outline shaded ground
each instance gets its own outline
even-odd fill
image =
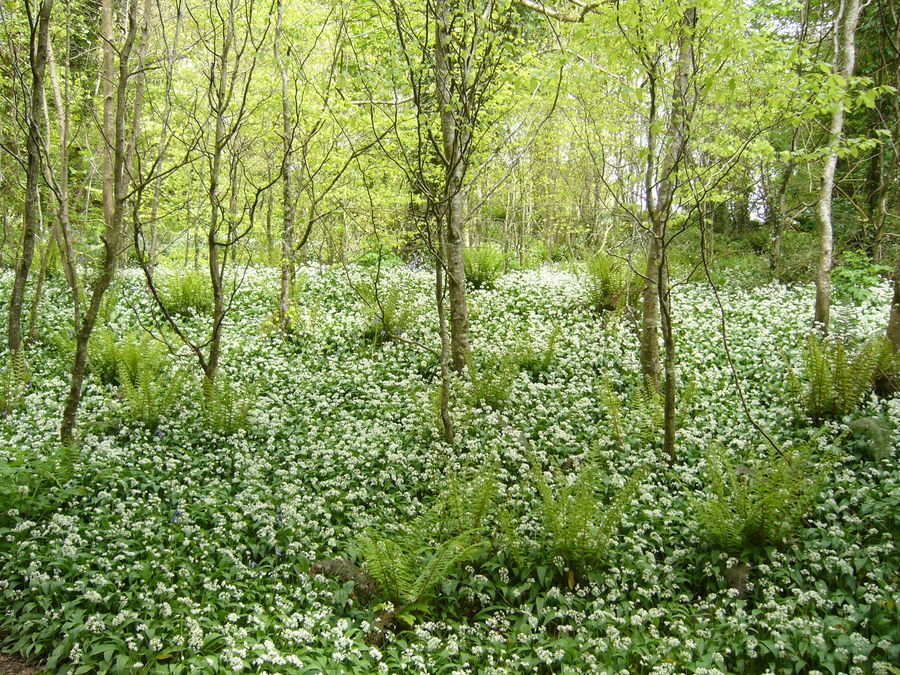
[[[17,655],[0,652],[0,675],[31,675],[34,673],[42,672],[41,668],[28,665]]]

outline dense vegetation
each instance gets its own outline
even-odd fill
[[[4,489],[18,507],[4,514],[4,624],[16,648],[83,671],[198,667],[206,671],[326,672],[421,671],[521,672],[540,667],[555,671],[760,671],[873,672],[898,658],[896,542],[900,485],[896,462],[900,399],[867,398],[852,418],[868,420],[887,440],[856,432],[841,437],[842,421],[828,422],[822,435],[797,410],[788,380],[801,374],[812,294],[808,286],[789,288],[776,284],[725,291],[731,348],[753,415],[787,447],[808,448],[804,463],[824,466],[800,520],[772,539],[722,537],[711,470],[755,466],[773,453],[742,413],[721,346],[715,300],[702,284],[679,288],[676,322],[685,335],[679,371],[686,390],[680,416],[680,460],[670,468],[661,461],[660,403],[644,397],[630,322],[592,312],[588,279],[560,270],[510,273],[473,295],[474,364],[513,363],[513,374],[483,400],[464,382],[452,407],[463,440],[452,450],[442,443],[435,398],[437,365],[427,353],[398,341],[371,344],[368,312],[343,273],[304,268],[294,333],[285,337],[266,323],[277,296],[277,270],[250,271],[228,330],[228,380],[250,403],[238,429],[205,418],[201,379],[187,356],[175,360],[162,385],[170,394],[157,422],[143,423],[121,384],[103,382],[98,365],[86,391],[83,441],[70,458],[53,442],[70,345],[61,321],[66,291],[51,284],[40,333],[49,337],[30,350],[31,379],[18,408],[1,422],[7,460]],[[309,573],[312,562],[342,559],[366,565],[365,541],[393,539],[419,560],[415,573],[461,530],[470,533],[464,552],[405,613],[410,626],[367,645],[383,600],[405,603],[404,597],[359,599],[348,581]],[[557,526],[574,527],[599,503],[602,517],[625,481],[637,474],[639,482],[621,508],[621,522],[596,554],[548,521],[544,490],[572,499]],[[128,272],[117,287],[118,307],[105,328],[133,344],[157,315],[138,273]],[[425,340],[436,331],[428,274],[397,267],[384,272],[383,284],[403,291],[415,317],[405,326],[408,338]],[[864,338],[883,325],[888,290],[880,284],[863,305],[839,305],[836,319],[850,338]],[[456,484],[461,512],[429,519]],[[546,363],[529,371],[523,354],[548,352]],[[788,474],[780,489],[802,488],[805,475]],[[372,272],[356,269],[349,278],[361,284]],[[754,524],[739,510],[733,527]],[[577,505],[580,480],[589,497]],[[771,513],[765,527],[782,525]]]
[[[0,0],[0,310],[6,329],[0,361],[0,635],[3,649],[55,672],[569,672],[892,673],[900,659],[898,564],[900,389],[900,18],[892,2],[664,0],[594,3],[577,0]]]

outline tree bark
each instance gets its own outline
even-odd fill
[[[104,294],[114,280],[120,246],[125,203],[131,180],[127,170],[134,149],[133,140],[138,136],[140,103],[138,93],[143,90],[139,85],[131,102],[133,109],[130,135],[128,128],[127,110],[129,105],[128,84],[133,73],[130,66],[131,55],[138,30],[136,1],[129,6],[128,26],[124,42],[118,52],[118,73],[116,73],[114,59],[104,57],[104,71],[115,91],[115,104],[113,122],[114,136],[105,138],[106,145],[112,147],[112,210],[105,224],[103,264],[99,275],[92,284],[88,307],[76,337],[76,349],[69,392],[62,416],[60,435],[62,442],[71,442],[82,395],[87,363],[88,346]],[[103,30],[110,32],[104,34],[104,48],[112,54],[116,51],[112,42],[112,0],[103,0]],[[106,69],[113,64],[112,72]],[[143,64],[137,69],[142,72]]]
[[[451,355],[454,371],[461,373],[466,369],[470,352],[469,325],[464,258],[465,236],[463,184],[472,131],[459,124],[452,89],[449,57],[450,23],[450,9],[447,0],[438,0],[434,3],[435,21],[435,81],[441,128],[444,170],[443,207],[441,211],[445,220],[444,248],[450,309]]]
[[[895,354],[900,353],[900,258],[898,258],[893,271],[893,295],[890,312],[890,316],[886,336],[893,346],[893,350]]]
[[[295,207],[292,182],[292,162],[293,126],[289,96],[289,84],[287,68],[281,49],[281,41],[283,33],[283,1],[278,0],[274,48],[275,59],[279,69],[282,100],[282,216],[282,243],[279,314],[281,331],[290,330],[290,317],[289,313],[291,285],[294,277],[294,237]]]
[[[675,344],[671,313],[671,302],[667,265],[667,227],[677,186],[676,172],[686,150],[691,110],[688,100],[690,93],[690,78],[693,66],[693,33],[697,18],[697,9],[692,7],[685,10],[681,23],[677,50],[678,54],[673,86],[673,98],[667,126],[667,143],[658,174],[655,200],[653,180],[656,176],[653,155],[655,145],[654,128],[657,115],[655,62],[647,68],[650,87],[650,112],[647,129],[649,150],[645,176],[646,205],[651,229],[649,242],[643,303],[641,361],[646,386],[651,386],[660,393],[660,371],[658,337],[658,326],[661,319],[665,351],[664,428],[664,452],[671,465],[675,457],[676,376],[675,369]]]
[[[29,61],[31,77],[30,98],[26,107],[27,138],[26,143],[26,188],[21,246],[21,254],[16,265],[14,281],[10,299],[7,343],[11,353],[20,352],[22,340],[21,324],[25,290],[25,286],[33,260],[38,226],[40,193],[39,188],[42,161],[41,130],[43,103],[45,98],[44,85],[49,46],[49,27],[54,0],[42,0],[30,37]]]
[[[838,155],[838,147],[842,139],[845,115],[845,98],[855,66],[855,33],[863,7],[858,0],[847,0],[846,7],[843,1],[834,22],[834,69],[844,78],[841,85],[842,97],[832,114],[829,129],[828,152],[823,170],[818,199],[819,236],[820,240],[818,265],[816,277],[816,292],[814,322],[823,333],[827,334],[830,320],[831,274],[833,264],[834,242],[832,216],[832,201]]]

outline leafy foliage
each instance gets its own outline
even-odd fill
[[[0,375],[0,413],[7,415],[24,405],[24,399],[30,379],[30,373],[22,351],[8,352],[5,365]]]
[[[149,364],[138,362],[135,374],[130,373],[124,361],[119,361],[119,372],[120,392],[126,411],[126,418],[133,422],[137,422],[151,428],[157,427],[161,419],[176,401],[180,384],[178,379],[173,379],[168,369],[155,369]]]
[[[547,540],[547,551],[552,556],[558,556],[563,560],[567,570],[569,587],[573,589],[577,571],[596,564],[604,555],[611,539],[617,529],[627,507],[638,488],[646,470],[636,471],[605,505],[601,500],[602,484],[599,474],[599,466],[595,458],[589,455],[582,462],[572,480],[560,466],[555,467],[555,479],[551,485],[535,458],[531,457],[532,477],[541,499],[541,512]]]
[[[160,290],[161,298],[167,308],[172,314],[187,317],[194,315],[210,315],[214,308],[213,296],[209,278],[199,270],[193,270],[188,272],[176,273],[165,277],[162,282]]]
[[[557,351],[557,344],[561,331],[559,326],[555,326],[546,340],[543,344],[537,343],[524,334],[510,354],[510,358],[517,369],[527,373],[532,380],[539,380],[551,370]]]
[[[155,339],[147,330],[132,331],[119,339],[115,332],[109,329],[99,329],[92,334],[89,346],[89,363],[92,370],[106,384],[124,384],[123,373],[133,383],[142,371],[146,371],[154,378],[160,374],[167,362],[168,352],[164,344]]]
[[[519,371],[517,365],[510,354],[490,354],[483,357],[479,367],[473,358],[469,358],[468,369],[469,380],[465,389],[467,401],[473,406],[480,405],[495,410],[502,408],[510,396],[514,382]]]
[[[764,458],[749,467],[734,463],[721,446],[713,446],[706,458],[706,481],[707,499],[694,504],[696,515],[714,545],[736,556],[749,547],[781,546],[790,541],[805,516],[809,513],[820,493],[831,467],[830,462],[818,460],[811,444],[799,444]]]
[[[588,259],[585,268],[589,307],[596,312],[617,310],[625,306],[634,304],[640,291],[640,279],[631,272],[626,263],[604,252],[600,252]]]
[[[21,515],[28,518],[38,518],[53,511],[69,495],[63,491],[63,487],[74,475],[80,456],[79,448],[72,444],[63,444],[55,443],[37,452],[20,449],[11,456],[0,460],[0,524],[6,525],[8,519]]]
[[[873,289],[883,281],[883,277],[891,273],[891,267],[883,264],[873,263],[863,251],[845,251],[842,257],[842,263],[832,271],[832,278],[836,297],[859,304],[869,299]]]
[[[203,384],[202,410],[204,422],[210,430],[228,436],[247,426],[249,413],[255,398],[252,390],[239,386],[220,371],[213,382],[205,377]]]
[[[371,283],[365,283],[359,289],[359,293],[362,299],[367,315],[367,324],[363,334],[364,342],[376,347],[394,339],[408,330],[413,323],[415,318],[413,311],[403,299],[403,289],[399,286],[379,287]]]
[[[867,392],[871,390],[874,372],[883,356],[884,345],[881,339],[868,341],[853,355],[844,340],[824,339],[816,335],[809,335],[803,354],[802,370],[799,374],[792,369],[789,374],[789,387],[798,410],[815,422],[841,417],[855,410]]]
[[[501,250],[490,244],[482,244],[478,246],[467,248],[464,253],[466,281],[473,289],[493,288],[495,283],[505,271],[505,256]]]

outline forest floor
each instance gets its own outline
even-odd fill
[[[776,438],[786,454],[777,456],[745,416],[722,345],[717,299],[704,284],[682,284],[673,295],[679,381],[677,456],[670,467],[661,453],[661,404],[641,387],[636,324],[625,314],[596,314],[589,306],[585,279],[565,270],[508,273],[492,287],[470,292],[474,376],[455,384],[451,408],[458,443],[445,445],[436,408],[440,369],[433,354],[412,344],[437,345],[431,276],[403,267],[384,271],[378,281],[383,305],[408,342],[388,339],[361,298],[371,297],[372,272],[307,270],[298,276],[291,334],[276,331],[278,270],[249,270],[225,324],[223,363],[216,390],[205,398],[196,359],[184,348],[174,357],[141,331],[161,321],[136,271],[124,271],[102,313],[79,421],[79,445],[62,450],[55,441],[72,352],[69,297],[63,280],[50,279],[37,326],[41,339],[26,350],[30,376],[0,421],[0,625],[29,653],[44,654],[47,672],[100,673],[360,673],[683,672],[886,673],[900,658],[896,600],[900,595],[900,431],[900,399],[866,395],[852,414],[815,425],[805,419],[792,375],[801,373],[814,296],[812,286],[728,284],[721,289],[733,362],[755,421]],[[804,459],[785,480],[789,489],[808,490],[805,517],[782,525],[788,533],[777,545],[727,544],[739,524],[702,515],[716,493],[715,468],[726,466],[725,492],[750,484],[766,465],[800,454]],[[883,332],[891,296],[886,283],[859,304],[837,302],[832,331],[855,344]],[[315,569],[394,569],[398,588],[370,601],[361,595],[362,578],[310,575],[313,562],[338,560]],[[208,331],[208,299],[197,295],[202,285],[183,284],[178,316],[189,335],[202,342]],[[551,517],[554,498],[568,524],[589,512],[586,538],[568,542]],[[580,542],[595,543],[605,513],[622,516],[605,546],[587,555]],[[456,531],[476,519],[481,539],[454,536]],[[4,656],[0,666],[20,673],[34,671]],[[179,279],[162,269],[159,283],[177,288]],[[636,476],[633,493],[617,501],[623,486]],[[6,296],[12,275],[2,273],[0,297]],[[577,508],[566,500],[587,484]],[[433,571],[433,580],[416,578],[417,569]],[[855,419],[872,434],[851,431]]]
[[[36,673],[42,672],[42,668],[29,665],[21,659],[18,655],[0,652],[0,675],[32,675]]]

